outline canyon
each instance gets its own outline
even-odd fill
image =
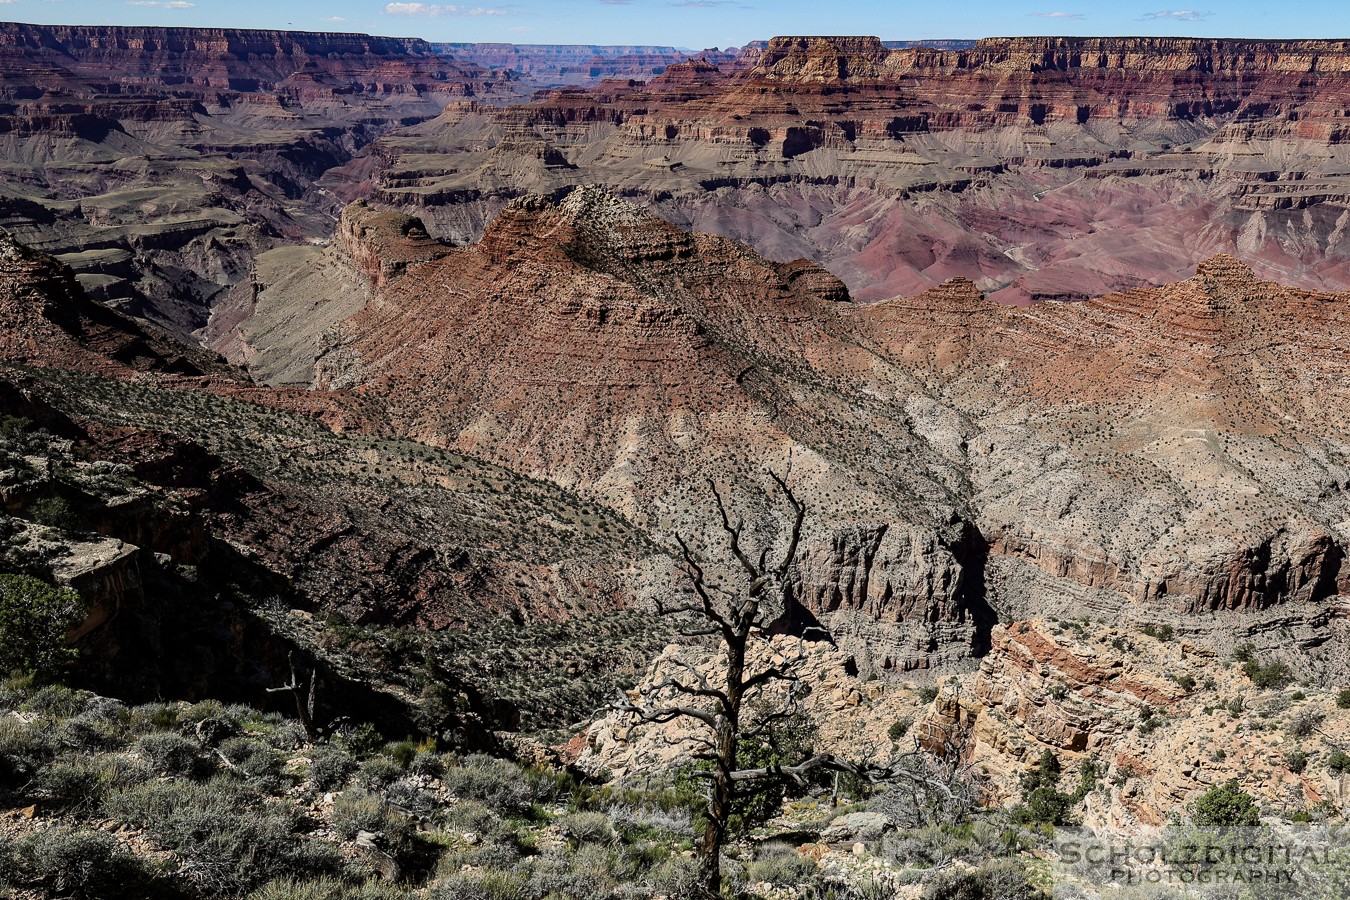
[[[966,48],[890,47],[875,38],[784,37],[746,48],[736,66],[695,58],[644,82],[611,79],[595,87],[557,90],[502,110],[471,102],[451,104],[437,120],[382,139],[370,151],[379,164],[330,173],[324,182],[347,199],[365,196],[422,218],[435,237],[471,242],[511,197],[594,183],[641,202],[676,224],[734,238],[777,260],[806,255],[829,268],[863,301],[915,293],[954,276],[965,276],[1004,303],[1073,299],[1178,280],[1215,252],[1237,253],[1263,276],[1308,289],[1344,285],[1347,175],[1344,41],[1257,42],[1168,39],[989,38]]]
[[[784,475],[809,511],[776,629],[810,636],[820,732],[847,748],[904,717],[915,740],[959,744],[997,802],[1015,798],[1019,776],[1047,749],[1067,763],[1102,757],[1117,784],[1083,811],[1093,823],[1155,825],[1236,770],[1271,809],[1343,800],[1338,781],[1291,771],[1261,728],[1307,709],[1321,714],[1328,753],[1350,726],[1325,693],[1286,702],[1253,688],[1230,666],[1233,652],[1281,664],[1311,687],[1343,684],[1350,566],[1350,124],[1348,42],[1111,38],[993,38],[917,45],[874,38],[778,37],[722,52],[653,47],[444,44],[347,34],[0,25],[0,391],[6,439],[0,475],[5,566],[79,589],[93,611],[78,636],[99,689],[265,702],[295,653],[326,674],[332,708],[347,704],[389,731],[496,749],[509,731],[555,732],[592,772],[642,770],[669,736],[594,713],[606,692],[655,678],[685,651],[656,607],[685,597],[676,534],[727,578],[714,486],[755,548],[781,549],[787,528],[768,473]],[[1226,763],[1203,738],[1245,714]]]

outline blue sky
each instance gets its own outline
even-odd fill
[[[49,23],[223,26],[357,31],[451,41],[505,41],[521,43],[644,43],[699,48],[736,45],[777,34],[874,34],[886,39],[967,38],[1000,35],[1055,34],[1350,38],[1350,5],[1343,0],[1313,0],[1309,2],[1245,2],[1176,7],[1132,0],[1110,4],[1048,0],[1044,3],[1015,0],[955,0],[932,3],[898,3],[893,0],[673,0],[489,0],[446,3],[369,0],[0,0],[0,19]]]

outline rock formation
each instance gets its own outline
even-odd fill
[[[307,195],[316,176],[345,161],[385,130],[434,117],[449,101],[515,96],[510,77],[438,56],[426,42],[359,35],[238,30],[49,26],[2,23],[0,27],[0,155],[8,172],[0,197],[0,223],[25,243],[61,257],[94,296],[185,336],[206,326],[215,306],[223,305],[227,324],[233,307],[249,298],[228,292],[247,277],[256,252],[327,235],[332,225],[322,196]]]
[[[1220,252],[1238,253],[1264,277],[1307,288],[1334,289],[1347,283],[1344,203],[1350,192],[1342,96],[1350,53],[1339,41],[1244,41],[1144,38],[990,38],[960,48],[892,47],[874,38],[781,37],[745,49],[740,66],[693,60],[648,81],[610,80],[584,91],[557,91],[503,110],[471,102],[451,104],[440,118],[378,145],[373,159],[330,174],[325,182],[348,199],[363,196],[422,217],[433,236],[471,242],[510,198],[592,183],[638,198],[674,223],[738,239],[772,259],[810,257],[841,277],[859,300],[909,295],[961,275],[1004,302],[1082,298],[1185,278],[1199,261]]]
[[[761,540],[773,540],[773,515],[756,470],[791,467],[816,520],[800,555],[793,593],[802,622],[820,620],[869,670],[908,669],[982,650],[990,623],[1052,611],[1171,626],[1199,641],[1241,630],[1270,641],[1281,629],[1325,626],[1331,600],[1350,586],[1346,557],[1350,470],[1342,448],[1347,298],[1264,283],[1231,256],[1210,259],[1193,278],[1167,287],[1019,310],[992,303],[960,279],[910,299],[860,305],[825,271],[803,261],[778,265],[714,236],[685,233],[599,191],[579,188],[558,204],[535,198],[513,202],[478,244],[462,249],[436,245],[413,220],[359,205],[344,212],[340,243],[348,271],[369,289],[369,303],[331,329],[316,360],[280,349],[271,365],[312,372],[313,383],[380,402],[395,430],[568,486],[620,511],[656,534],[703,531],[713,519],[700,479],[711,475],[747,508]]]

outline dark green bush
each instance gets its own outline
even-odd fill
[[[1197,683],[1195,678],[1189,674],[1173,675],[1168,676],[1171,680],[1188,693],[1194,690]]]
[[[29,725],[14,716],[0,716],[0,786],[17,788],[28,782],[56,751],[51,735],[39,724]]]
[[[49,681],[60,677],[78,653],[66,643],[66,634],[83,619],[85,612],[83,603],[75,593],[25,575],[3,574],[0,578],[0,673],[31,672],[41,681]]]
[[[1258,660],[1248,659],[1242,666],[1243,673],[1257,686],[1263,688],[1273,688],[1281,686],[1289,681],[1292,676],[1288,666],[1282,663],[1273,663],[1262,666]]]
[[[1249,826],[1259,824],[1260,812],[1253,797],[1240,789],[1234,778],[1221,785],[1216,785],[1199,798],[1192,807],[1191,816],[1194,823],[1201,826]]]
[[[132,896],[146,897],[154,894],[155,873],[123,848],[115,838],[101,832],[54,828],[30,835],[14,846],[12,863],[16,875],[26,883],[41,885],[47,896],[80,898],[86,900],[118,900]]]
[[[1173,626],[1165,624],[1159,625],[1147,624],[1141,629],[1145,635],[1163,642],[1171,641],[1174,636],[1174,630]]]
[[[1328,757],[1326,763],[1326,768],[1333,773],[1338,775],[1350,770],[1350,755],[1341,750],[1334,750]]]
[[[1350,688],[1339,690],[1336,699],[1336,704],[1339,709],[1350,709]]]

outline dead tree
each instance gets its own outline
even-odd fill
[[[797,655],[776,657],[769,645],[771,624],[781,616],[788,593],[789,573],[799,545],[807,509],[784,479],[771,471],[770,476],[790,508],[792,523],[782,554],[773,560],[768,545],[756,555],[743,545],[744,520],[733,521],[715,484],[709,481],[735,577],[724,583],[713,577],[682,535],[674,535],[694,600],[676,607],[657,606],[660,613],[687,617],[693,624],[684,634],[713,640],[717,650],[713,669],[703,669],[678,658],[668,662],[679,673],[657,677],[640,688],[636,699],[622,695],[610,708],[633,717],[636,723],[661,724],[684,720],[694,725],[693,758],[710,763],[709,770],[697,773],[708,780],[706,823],[698,847],[700,898],[718,898],[722,882],[720,861],[736,799],[752,784],[773,781],[803,785],[820,771],[848,772],[875,783],[897,778],[917,783],[932,781],[934,790],[947,789],[935,773],[911,761],[920,751],[902,754],[884,764],[850,761],[828,753],[814,753],[795,763],[744,769],[736,767],[743,742],[764,738],[796,713],[796,702],[805,686],[795,673],[806,656],[800,644]],[[750,651],[759,643],[768,651],[756,656]]]
[[[266,693],[291,693],[294,699],[298,717],[308,737],[313,740],[319,734],[314,717],[318,676],[317,670],[312,670],[302,678],[296,664],[295,655],[293,651],[287,655],[290,671],[290,682],[279,687],[266,689]]]

